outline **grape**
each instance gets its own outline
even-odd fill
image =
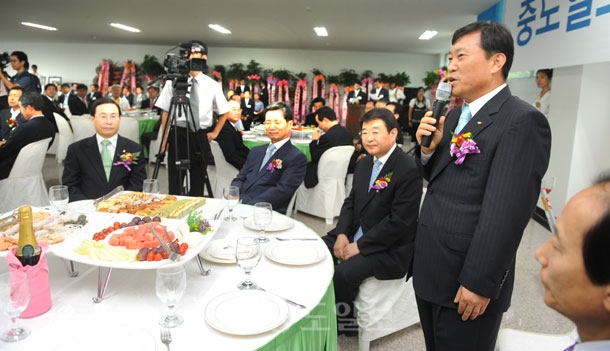
[[[137,216],[133,218],[132,221],[132,222],[135,221],[136,223],[140,221],[141,219],[141,218]]]
[[[147,248],[144,248],[140,249],[137,256],[137,260],[140,261],[146,261],[146,255],[148,251],[148,249]]]
[[[144,221],[140,220],[141,221],[137,222],[137,225],[141,225],[146,224]]]
[[[155,216],[152,220],[152,221],[157,222],[161,222],[161,218],[159,216]]]
[[[147,223],[151,222],[151,218],[147,216],[145,217],[143,217],[142,220],[143,221],[146,223]]]

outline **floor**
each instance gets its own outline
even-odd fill
[[[540,267],[534,257],[535,250],[548,239],[551,233],[532,220],[528,225],[524,233],[522,241],[517,253],[516,278],[511,307],[503,316],[502,328],[511,328],[543,333],[565,333],[575,328],[571,322],[546,306],[543,301],[543,295],[544,291],[539,279],[538,273]],[[425,349],[421,328],[418,324],[371,342],[371,350],[387,351],[398,350],[420,351]],[[59,184],[63,169],[62,165],[57,163],[53,155],[47,155],[43,172],[47,186]],[[302,222],[322,236],[335,226],[327,225],[323,219],[301,213],[297,213],[292,217]],[[338,337],[338,351],[350,351],[358,349],[358,337],[347,337],[342,335]],[[162,191],[167,188],[167,171],[162,165],[158,176]],[[148,165],[147,174],[152,175],[154,169],[153,165]],[[407,145],[403,149],[408,150]]]

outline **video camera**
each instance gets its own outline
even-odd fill
[[[198,43],[188,42],[178,44],[180,49],[178,54],[172,53],[167,53],[164,62],[164,67],[169,75],[179,75],[186,76],[191,71],[206,71],[206,60],[202,58],[197,58],[189,59],[190,54],[193,52],[200,52],[203,54],[207,54],[207,49]]]
[[[6,52],[5,52],[1,54],[0,55],[0,69],[4,70],[8,65],[11,61],[11,59],[10,55]]]

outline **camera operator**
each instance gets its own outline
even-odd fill
[[[40,82],[36,76],[28,72],[29,64],[27,55],[21,51],[15,51],[11,53],[11,66],[17,73],[9,81],[9,79],[4,71],[0,70],[0,79],[7,89],[9,89],[16,85],[18,85],[22,87],[24,91],[31,91],[40,93],[41,91]]]
[[[204,164],[200,152],[202,152],[206,160],[211,153],[209,142],[217,137],[224,124],[230,109],[221,87],[218,83],[199,70],[195,71],[190,70],[188,80],[189,86],[189,97],[194,116],[194,121],[200,124],[193,129],[188,129],[191,119],[183,114],[175,117],[175,125],[170,126],[169,132],[162,141],[162,152],[166,152],[165,145],[169,144],[168,151],[168,172],[169,194],[180,195],[180,189],[184,180],[184,172],[181,177],[179,170],[176,166],[176,147],[178,152],[178,159],[185,159],[190,154],[190,183],[191,189],[189,195],[194,196],[202,196],[204,191]],[[163,110],[162,117],[162,130],[166,130],[165,125],[169,122],[170,105],[174,93],[171,81],[167,81],[155,105]],[[207,48],[202,41],[193,40],[189,43],[190,49],[185,53],[189,59],[202,59],[207,60]],[[214,109],[219,117],[216,125],[214,119]],[[189,145],[187,145],[187,131],[189,134]],[[190,94],[196,88],[197,94]],[[195,144],[200,140],[200,145]],[[174,145],[177,137],[177,145]]]

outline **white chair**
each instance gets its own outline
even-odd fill
[[[346,196],[349,196],[350,193],[353,185],[353,173],[349,174],[347,174],[346,179],[345,185],[346,189]]]
[[[157,135],[157,139],[151,140],[148,152],[149,163],[156,163],[156,159],[155,155],[158,153],[162,139],[162,132],[164,131],[160,127]],[[161,164],[166,165],[167,163],[168,153],[166,150],[164,159],[161,162]]]
[[[2,201],[0,201],[0,212],[6,212],[23,205],[40,206],[45,206],[49,205],[48,194],[42,171],[47,150],[51,138],[47,138],[29,144],[23,147],[20,151],[12,168],[8,178],[0,180],[0,194],[2,194]]]
[[[505,328],[502,328],[499,333],[496,348],[497,351],[518,351],[525,350],[550,351],[563,350],[574,344],[577,338],[577,331],[576,329],[564,334],[545,334]]]
[[[60,163],[64,161],[67,151],[68,147],[74,140],[74,134],[71,129],[68,123],[60,114],[54,113],[55,120],[59,131],[58,135],[55,140],[54,144],[57,144],[56,157],[57,161]]]
[[[334,217],[339,215],[341,207],[346,196],[345,185],[347,170],[351,156],[354,151],[354,146],[339,146],[328,149],[322,155],[318,164],[318,175],[319,183],[314,187],[308,190],[302,183],[297,190],[296,203],[296,210],[304,212],[318,217],[325,218],[327,224],[332,224]]]
[[[96,132],[94,127],[90,120],[90,116],[71,116],[70,120],[73,130],[74,142],[93,136]]]
[[[214,196],[216,198],[223,198],[223,188],[228,187],[239,172],[239,170],[229,163],[226,160],[220,146],[217,141],[213,140],[210,144],[211,151],[214,158],[215,168],[215,174],[212,185]]]
[[[294,207],[296,200],[297,191],[295,189],[295,191],[288,204],[286,212],[286,216],[291,217],[293,216],[294,212]]]
[[[357,311],[357,319],[359,330],[359,351],[368,351],[371,341],[403,329],[420,322],[411,278],[405,282],[405,277],[399,279],[389,280],[379,280],[374,277],[370,277],[363,281],[360,286],[358,295],[353,303]]]
[[[127,138],[139,144],[140,143],[139,136],[139,127],[138,120],[132,117],[122,117],[120,123],[118,134],[123,137]]]

